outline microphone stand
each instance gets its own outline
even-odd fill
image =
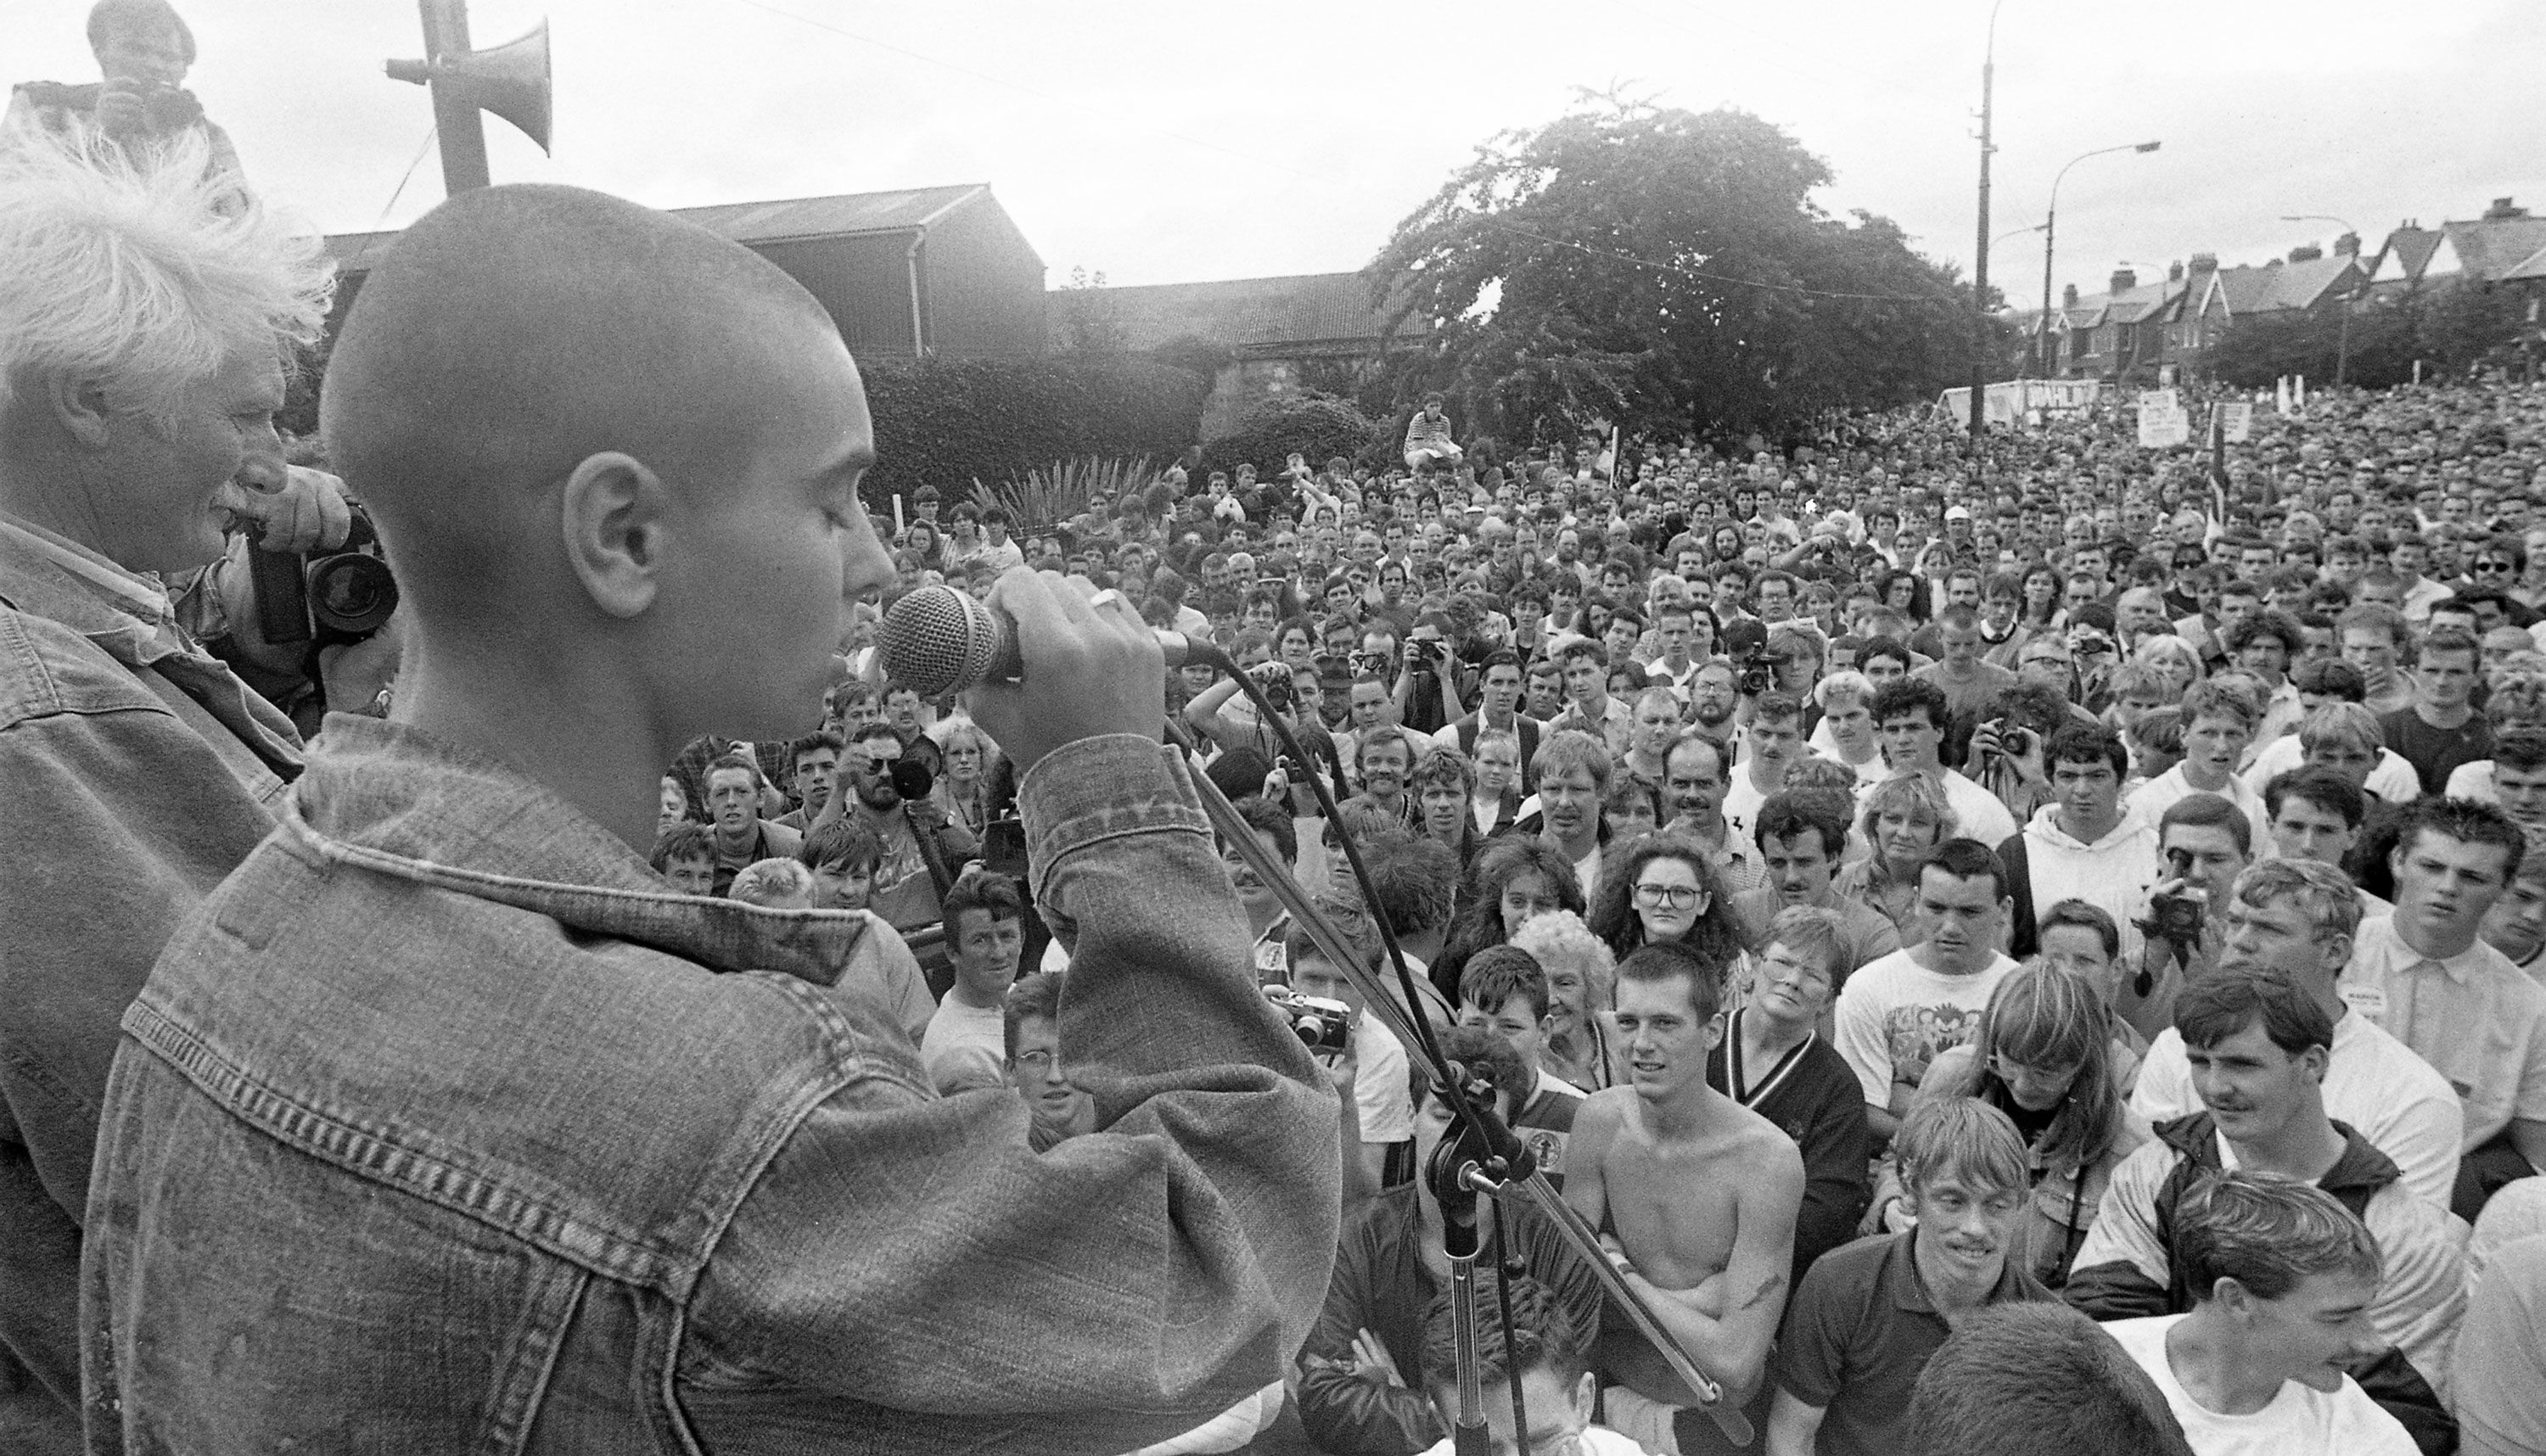
[[[1194,765],[1188,776],[1221,838],[1242,858],[1323,955],[1359,988],[1367,1005],[1413,1056],[1420,1056],[1457,1117],[1461,1142],[1473,1134],[1508,1170],[1488,1191],[1498,1200],[1523,1196],[1547,1218],[1644,1338],[1652,1344],[1734,1447],[1748,1447],[1756,1432],[1740,1409],[1724,1399],[1723,1385],[1703,1372],[1612,1265],[1595,1230],[1556,1191],[1525,1147],[1487,1104],[1481,1107],[1440,1050],[1427,1019],[1412,1010],[1421,1003],[1397,939],[1384,917],[1374,916],[1402,991],[1389,986],[1371,972],[1279,859],[1256,838],[1255,832],[1217,785]],[[1233,674],[1295,763],[1312,762],[1288,724],[1271,707],[1249,673]],[[1311,770],[1308,784],[1329,823],[1339,822],[1339,810],[1322,780]],[[1346,859],[1364,888],[1371,880],[1349,835],[1340,840]],[[1183,726],[1169,721],[1166,729],[1189,756],[1198,757],[1194,741]]]

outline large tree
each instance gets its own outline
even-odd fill
[[[1948,268],[1915,254],[1894,222],[1863,213],[1835,219],[1812,200],[1830,169],[1783,130],[1743,112],[1672,110],[1602,96],[1540,129],[1499,135],[1404,221],[1366,273],[1411,348],[1393,354],[1391,382],[1400,404],[1436,387],[1461,401],[1465,431],[1518,442],[1597,418],[1669,433],[1772,428],[1837,405],[1897,405],[1967,380],[1973,342],[1969,292]]]

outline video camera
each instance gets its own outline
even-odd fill
[[[312,648],[361,642],[376,635],[396,608],[400,593],[382,551],[377,531],[361,506],[353,505],[347,540],[332,553],[289,555],[263,550],[261,529],[251,527],[248,557],[261,634],[267,642],[282,645],[308,643]]]
[[[1745,616],[1726,625],[1723,631],[1723,647],[1735,666],[1738,692],[1743,697],[1755,697],[1770,691],[1775,685],[1774,661],[1767,646],[1765,626]]]

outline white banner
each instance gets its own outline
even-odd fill
[[[2179,412],[2181,407],[2177,391],[2172,388],[2155,388],[2141,391],[2137,397],[2137,403],[2144,414],[2152,410],[2164,413]]]
[[[2246,402],[2222,402],[2217,408],[2223,439],[2229,443],[2246,443],[2250,439],[2252,404]]]

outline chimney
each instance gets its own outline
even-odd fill
[[[2189,266],[2190,277],[2196,282],[2206,276],[2217,272],[2218,262],[2216,254],[2203,252],[2191,255]]]
[[[2312,242],[2293,248],[2288,255],[2288,261],[2294,263],[2318,260],[2324,256],[2322,248]]]
[[[2483,215],[2483,220],[2489,221],[2509,220],[2528,217],[2529,214],[2527,209],[2513,206],[2513,200],[2509,197],[2503,197],[2494,200],[2492,205]]]
[[[2136,285],[2136,274],[2133,270],[2125,268],[2114,271],[2109,278],[2109,291],[2111,295],[2117,296],[2132,290]]]
[[[2336,256],[2359,257],[2362,245],[2362,238],[2355,232],[2345,232],[2334,242],[2334,250]]]
[[[2074,284],[2064,285],[2062,300],[2062,307],[2070,309],[2077,308],[2079,301],[2079,294],[2078,287]]]
[[[2176,260],[2169,263],[2167,276],[2168,284],[2182,283],[2185,276],[2185,267],[2182,261]]]

